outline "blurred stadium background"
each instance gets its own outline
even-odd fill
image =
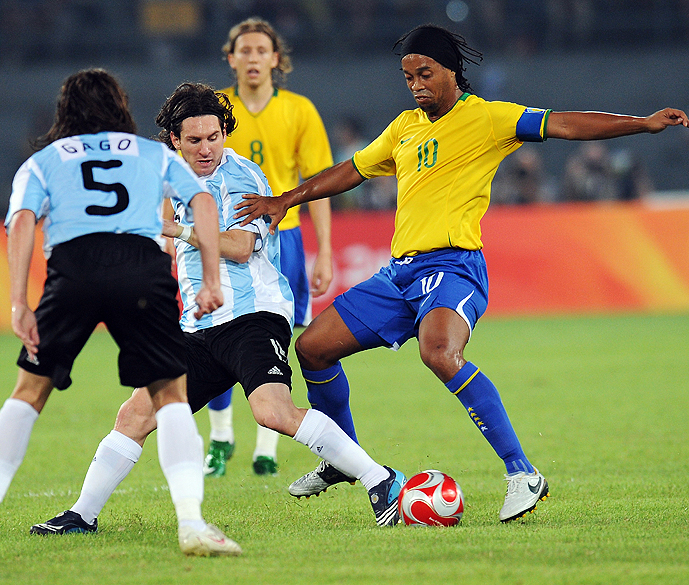
[[[28,141],[50,127],[56,95],[64,78],[79,68],[102,65],[116,74],[127,88],[141,135],[155,135],[154,117],[166,96],[182,81],[204,81],[222,89],[232,82],[220,49],[232,24],[255,14],[270,20],[292,47],[294,67],[286,86],[312,99],[324,119],[336,160],[342,160],[375,136],[403,109],[415,107],[391,49],[397,38],[419,23],[434,22],[466,35],[470,44],[485,53],[481,67],[468,66],[466,74],[478,96],[559,110],[597,110],[646,115],[669,105],[689,112],[689,0],[221,0],[0,0],[0,122],[5,134],[0,167],[0,209],[4,217],[14,172],[31,152]],[[597,257],[596,265],[608,267],[589,284],[608,291],[592,297],[593,310],[607,310],[610,303],[599,298],[628,299],[619,289],[621,275],[640,266],[662,267],[646,285],[626,283],[645,299],[635,304],[624,301],[619,308],[689,310],[689,217],[689,131],[673,128],[658,136],[642,135],[609,141],[592,148],[563,141],[525,147],[507,159],[496,178],[493,196],[494,206],[484,225],[488,255],[491,243],[491,220],[515,241],[524,240],[523,221],[532,215],[521,203],[638,200],[646,207],[641,215],[615,217],[612,231],[604,212],[586,220],[595,233],[586,235],[587,228],[569,231],[583,236],[576,241],[556,237],[574,218],[565,211],[533,225],[543,235],[543,226],[555,226],[551,239],[542,237],[531,246],[556,251],[540,261],[543,267],[554,266],[553,283],[569,273],[561,268],[565,250],[577,250],[573,263]],[[388,256],[387,243],[359,242],[338,249],[340,282],[343,287],[369,275]],[[394,204],[394,183],[373,180],[356,196],[339,196],[333,205],[350,212],[390,209]],[[493,299],[500,298],[501,282],[522,286],[524,278],[501,280],[498,266],[514,267],[520,258],[505,255],[491,274]],[[644,215],[650,206],[669,214],[650,219]],[[672,299],[656,303],[657,289],[671,292]],[[391,214],[382,212],[378,222],[391,228]],[[611,259],[604,250],[620,248],[621,242],[629,243]],[[508,237],[493,248],[510,246]],[[0,314],[7,310],[1,299]]]

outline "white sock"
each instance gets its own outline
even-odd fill
[[[222,442],[234,443],[233,420],[233,409],[231,403],[226,409],[218,410],[208,409],[211,430],[210,431],[210,440]]]
[[[13,478],[24,458],[33,426],[39,414],[31,405],[23,400],[8,398],[0,410],[0,502],[3,500]]]
[[[262,456],[267,456],[272,458],[277,462],[277,446],[279,437],[279,433],[278,433],[272,429],[270,429],[257,424],[257,433],[256,446],[253,455],[253,461],[256,461],[257,457]]]
[[[308,446],[310,450],[349,476],[358,478],[368,491],[389,477],[389,472],[382,466],[378,464],[331,419],[323,413],[313,409],[309,409],[294,437],[295,440]]]
[[[129,473],[141,455],[142,447],[132,439],[113,429],[100,443],[85,477],[79,497],[71,510],[81,515],[82,519],[89,524],[93,524],[107,501],[119,484]]]
[[[199,527],[205,526],[201,513],[201,504],[203,500],[204,485],[203,468],[203,441],[198,432],[190,407],[187,403],[176,402],[167,404],[156,412],[157,428],[157,440],[160,464],[169,486],[172,500],[176,510],[179,525],[190,524]]]

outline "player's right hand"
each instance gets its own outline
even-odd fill
[[[15,334],[22,342],[32,360],[36,357],[40,340],[37,328],[37,324],[34,312],[29,309],[27,305],[21,304],[12,305],[11,318],[12,328]]]
[[[205,314],[209,314],[211,313],[224,304],[224,297],[220,286],[211,287],[211,286],[204,285],[197,295],[196,300],[198,308],[194,315],[195,319],[200,319]]]

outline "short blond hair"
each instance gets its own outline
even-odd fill
[[[274,83],[284,82],[288,73],[292,72],[292,64],[289,54],[291,50],[287,44],[268,22],[258,17],[251,17],[232,27],[229,32],[227,42],[221,47],[226,59],[229,54],[234,53],[237,39],[242,35],[247,33],[258,32],[267,35],[271,40],[274,52],[278,53],[278,64],[273,70],[273,79]]]

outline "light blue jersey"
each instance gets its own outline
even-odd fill
[[[218,206],[220,230],[241,229],[257,234],[254,252],[245,264],[221,258],[220,270],[221,284],[224,296],[224,305],[197,321],[192,314],[197,309],[196,296],[202,285],[202,266],[200,250],[181,240],[176,240],[178,278],[183,308],[180,324],[184,331],[191,332],[223,324],[243,315],[264,311],[283,315],[293,328],[293,296],[286,278],[280,271],[280,247],[278,234],[270,235],[266,221],[260,218],[243,227],[238,227],[242,220],[233,218],[235,205],[241,201],[243,194],[253,193],[264,196],[271,196],[271,191],[264,174],[256,164],[237,154],[231,148],[225,148],[220,164],[211,176],[203,178],[206,188],[215,198]],[[181,205],[176,205],[177,220],[184,226],[192,224]]]
[[[34,154],[20,168],[15,175],[5,226],[9,225],[13,214],[22,209],[32,210],[37,219],[46,216],[44,224],[44,249],[47,257],[56,245],[87,234],[103,232],[137,234],[162,242],[162,205],[164,193],[187,206],[195,194],[206,189],[186,162],[163,144],[127,133],[103,132],[64,138],[56,141]]]

